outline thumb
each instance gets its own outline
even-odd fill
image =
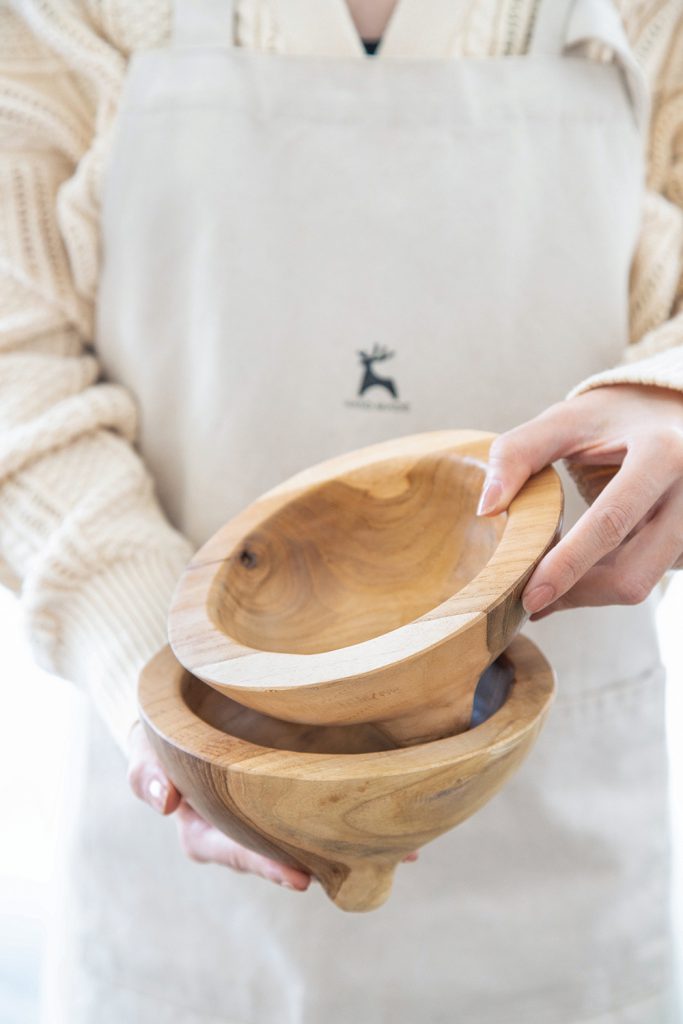
[[[181,795],[167,776],[150,743],[140,722],[136,722],[129,734],[128,741],[129,758],[128,767],[128,782],[134,794],[160,814],[169,814],[176,810],[181,800]]]
[[[537,417],[495,438],[490,447],[486,475],[477,511],[480,516],[496,515],[506,509],[512,500],[530,477],[571,450],[574,440],[571,417],[567,415],[568,403],[558,403]]]

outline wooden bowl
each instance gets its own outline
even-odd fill
[[[563,504],[560,479],[551,467],[531,478],[505,513],[490,519],[475,516],[493,434],[471,431],[445,431],[402,438],[332,459],[300,474],[267,493],[220,529],[195,555],[179,580],[169,616],[169,639],[178,660],[195,675],[242,704],[289,721],[316,724],[376,723],[392,740],[405,745],[463,731],[470,722],[474,689],[481,672],[503,651],[526,618],[519,597],[532,569],[558,537]]]
[[[390,748],[386,737],[371,725],[320,727],[295,725],[262,715],[218,694],[184,669],[166,646],[144,669],[138,690],[142,718],[149,737],[170,778],[201,815],[242,844],[316,876],[332,899],[342,910],[372,910],[388,898],[396,865],[408,854],[464,820],[485,804],[521,763],[541,727],[554,693],[553,673],[545,659],[527,638],[517,637],[506,653],[512,679],[501,707],[482,724],[456,736],[406,748]]]

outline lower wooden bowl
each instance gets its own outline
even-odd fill
[[[140,678],[139,701],[145,729],[170,778],[194,808],[211,823],[244,845],[316,876],[337,906],[348,911],[368,911],[380,906],[390,893],[395,867],[404,857],[469,817],[490,799],[522,762],[539,732],[554,694],[554,675],[544,656],[527,638],[517,637],[504,654],[511,679],[502,705],[481,724],[453,736],[410,747],[396,747],[372,724],[320,727],[285,722],[246,708],[219,693],[185,670],[167,646],[146,666]]]

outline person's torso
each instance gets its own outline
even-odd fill
[[[394,436],[449,426],[505,430],[561,399],[575,382],[617,361],[627,341],[628,274],[640,224],[644,94],[614,9],[607,0],[541,3],[529,57],[448,61],[437,50],[454,5],[435,3],[420,52],[330,58],[305,50],[301,18],[314,15],[314,0],[279,5],[293,43],[293,55],[257,55],[230,46],[229,3],[177,1],[176,39],[171,49],[135,55],[127,82],[105,188],[97,347],[108,373],[134,390],[141,411],[140,446],[172,521],[198,544],[241,506],[292,472],[338,452]],[[99,1021],[140,1020],[153,1004],[156,1019],[291,1024],[468,1020],[468,1024],[568,1024],[602,1012],[601,1022],[650,1022],[643,1000],[664,988],[667,956],[665,765],[661,681],[650,608],[568,612],[530,628],[559,673],[560,698],[534,753],[506,790],[474,818],[424,851],[417,867],[405,869],[386,908],[362,918],[341,915],[315,890],[299,898],[252,880],[182,863],[171,836],[118,799],[115,820],[89,819],[85,844],[104,852],[92,875],[84,934],[105,936],[81,1006],[109,1007]],[[130,816],[133,872],[123,872],[132,894],[114,905],[96,887],[112,870],[117,831]],[[572,55],[567,46],[588,35],[610,43],[620,60],[600,65]],[[121,938],[133,920],[146,956],[141,964],[126,958]],[[100,800],[113,784],[113,768],[93,769],[91,793]],[[570,521],[582,506],[569,490]],[[169,876],[151,877],[161,857]]]

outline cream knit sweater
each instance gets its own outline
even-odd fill
[[[1,580],[20,593],[33,652],[41,666],[86,687],[121,746],[136,716],[135,687],[140,666],[165,642],[166,613],[173,587],[192,550],[188,542],[171,528],[157,502],[152,481],[135,451],[136,411],[131,394],[100,379],[93,330],[98,264],[100,184],[128,55],[135,49],[166,46],[170,32],[171,0],[0,0],[0,499]],[[683,0],[622,0],[619,4],[628,34],[649,81],[653,104],[647,193],[644,198],[642,233],[632,272],[630,317],[632,343],[621,366],[580,385],[577,390],[614,381],[647,382],[683,390]],[[459,57],[524,53],[538,0],[459,0],[463,14],[452,52]],[[241,45],[272,51],[287,51],[287,42],[277,27],[277,0],[241,0],[237,7],[237,38]]]

